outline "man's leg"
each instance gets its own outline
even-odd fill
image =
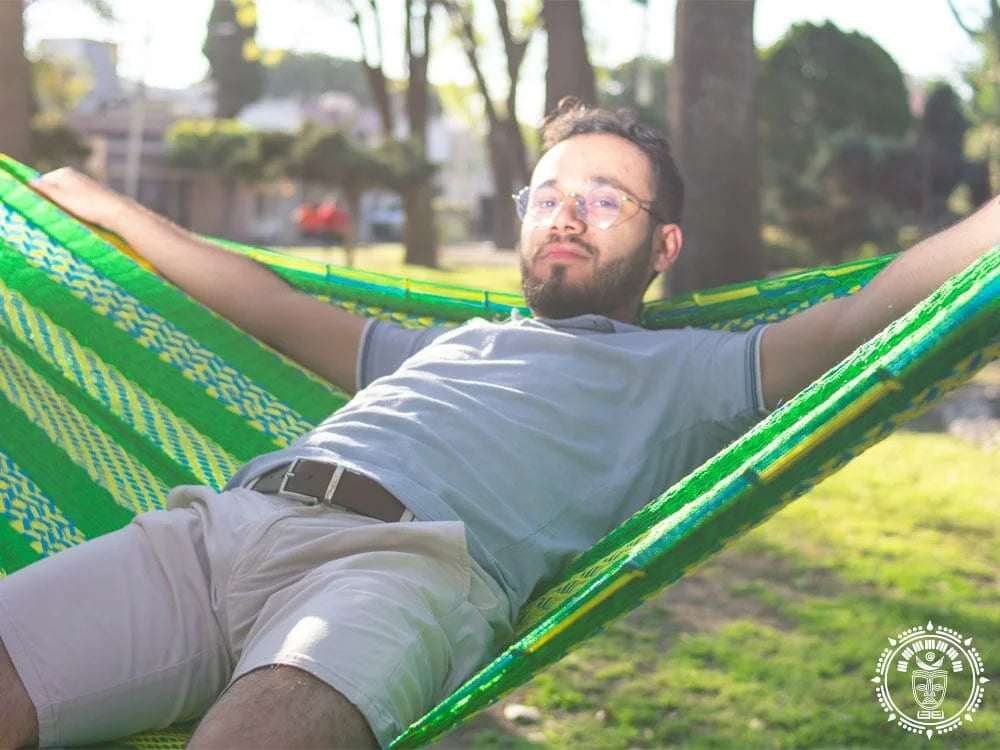
[[[254,745],[290,746],[387,744],[458,684],[509,635],[509,606],[505,593],[467,556],[464,525],[456,522],[381,523],[352,513],[316,506],[302,507],[248,539],[242,555],[235,561],[223,595],[236,663],[231,686],[208,715],[195,737],[194,747]]]
[[[0,747],[7,748],[34,747],[37,743],[38,729],[36,712],[22,681],[18,675],[2,641],[0,641]]]
[[[188,747],[212,749],[233,748],[366,748],[379,747],[376,739],[363,715],[342,694],[310,674],[293,666],[277,666],[258,669],[237,680],[206,715],[198,727]]]
[[[0,748],[35,742],[47,746],[73,745],[110,740],[138,731],[201,715],[222,691],[231,677],[232,662],[211,607],[210,592],[200,550],[201,515],[194,510],[147,513],[122,529],[59,552],[0,579],[0,637],[4,647],[0,663]]]

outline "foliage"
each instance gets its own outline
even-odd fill
[[[974,204],[985,200],[985,164],[967,161],[963,151],[964,136],[968,126],[955,91],[947,84],[938,84],[929,94],[913,140],[882,136],[851,129],[839,131],[819,145],[817,154],[802,174],[781,184],[781,213],[786,229],[807,241],[815,253],[814,262],[838,263],[863,246],[877,246],[883,253],[904,249],[915,238],[899,230],[906,225],[919,225],[918,237],[953,221],[948,201],[960,183],[965,185]]]
[[[438,167],[427,159],[422,147],[414,139],[383,142],[378,152],[384,166],[385,186],[401,194],[429,183],[436,172]]]
[[[944,207],[949,192],[944,174],[956,168],[953,145],[959,120],[947,109],[952,102],[947,92],[938,93],[918,146],[906,140],[913,122],[903,75],[894,61],[876,42],[858,33],[845,33],[829,22],[821,26],[806,23],[793,26],[781,40],[760,54],[758,101],[764,194],[762,202],[766,219],[806,241],[813,254],[813,262],[836,263],[865,243],[876,243],[886,252],[898,249],[898,228],[927,214],[930,195],[925,188],[931,178],[937,179],[937,205]]]
[[[924,200],[942,208],[951,194],[966,175],[966,161],[964,153],[964,142],[969,123],[963,111],[961,103],[953,88],[946,84],[938,84],[930,93],[924,104],[924,112],[919,125],[917,145],[924,169]]]
[[[611,108],[627,108],[636,112],[642,122],[649,124],[664,133],[669,132],[667,117],[667,83],[669,79],[670,63],[654,58],[639,57],[612,68],[596,68],[598,102],[599,106]]]
[[[957,23],[970,37],[981,50],[981,60],[966,72],[966,82],[972,90],[972,95],[969,110],[972,122],[969,144],[973,155],[984,158],[988,171],[988,179],[994,191],[1000,184],[1000,2],[993,0],[984,3],[985,11],[979,26],[969,25],[960,13],[952,0],[947,1]]]
[[[360,193],[369,188],[384,184],[389,178],[388,164],[373,150],[365,147],[342,130],[335,130],[308,123],[292,145],[290,167],[292,174],[305,180],[333,186],[341,186],[350,191]]]
[[[212,171],[229,174],[237,162],[244,157],[251,146],[253,131],[235,120],[221,119],[217,120],[183,120],[174,124],[166,133],[168,160],[171,166]]]
[[[211,171],[228,177],[250,181],[276,179],[282,176],[291,176],[333,187],[339,187],[357,196],[369,189],[382,188],[403,194],[430,181],[436,169],[425,157],[419,144],[413,141],[389,141],[376,148],[369,148],[345,132],[309,123],[297,134],[253,130],[234,120],[184,120],[175,124],[167,133],[168,160],[172,166]]]
[[[210,74],[216,85],[216,116],[222,118],[233,118],[248,104],[258,99],[263,91],[263,78],[262,65],[254,39],[256,31],[256,8],[254,0],[217,0],[213,4],[207,28],[203,51],[210,64]]]
[[[903,75],[894,60],[873,40],[856,32],[845,33],[829,22],[822,26],[807,23],[795,25],[774,46],[762,51],[758,89],[759,123],[764,172],[769,181],[797,174],[806,168],[821,144],[837,131],[848,130],[879,136],[903,137],[910,128],[912,121]]]
[[[43,172],[84,159],[90,155],[91,149],[75,130],[65,123],[62,118],[52,115],[37,115],[31,121],[31,143],[35,167]]]
[[[783,214],[788,229],[809,242],[820,263],[841,263],[848,252],[867,242],[876,242],[886,253],[895,249],[895,235],[901,209],[906,205],[919,204],[921,183],[920,166],[916,152],[898,139],[882,138],[855,131],[841,131],[821,145],[819,153],[800,179],[788,183],[782,192]]]
[[[69,59],[50,57],[42,57],[32,62],[32,80],[36,103],[40,113],[64,117],[70,114],[77,106],[81,100],[93,87],[93,80],[88,71],[82,70],[80,65]]]
[[[229,172],[235,177],[248,181],[265,181],[277,179],[288,173],[291,153],[296,138],[293,134],[277,131],[254,131],[246,142],[244,147],[236,149],[233,154],[229,166]]]
[[[339,58],[317,53],[290,53],[280,62],[264,70],[264,95],[286,97],[319,95],[328,91],[338,91],[350,93],[363,107],[371,106],[373,101],[363,66],[358,61]]]

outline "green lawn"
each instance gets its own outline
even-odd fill
[[[581,648],[504,701],[533,705],[543,712],[540,724],[514,727],[497,707],[441,742],[442,747],[551,747],[816,748],[957,747],[995,750],[1000,744],[1000,577],[1000,550],[996,543],[1000,520],[1000,451],[980,449],[947,436],[904,432],[892,437],[737,542],[698,571]],[[887,722],[869,682],[887,637],[930,620],[973,637],[991,682],[980,712],[945,739],[917,737]]]
[[[900,432],[873,449],[664,593],[491,709],[439,742],[440,748],[645,748],[1000,748],[1000,546],[1000,449],[979,447],[942,434]],[[946,738],[914,736],[887,722],[870,681],[887,638],[929,620],[973,637],[990,679],[983,705],[972,719]],[[517,265],[464,266],[451,273],[402,266],[398,246],[358,252],[359,266],[405,276],[494,289],[517,290]],[[541,723],[518,727],[502,717],[507,703],[531,704],[542,711]],[[983,384],[1000,383],[1000,365],[994,365],[976,379]]]
[[[486,251],[465,253],[443,250],[440,254],[441,269],[403,264],[404,252],[398,242],[365,246],[356,250],[354,267],[361,269],[396,275],[416,280],[459,285],[488,290],[520,293],[520,273],[516,254],[512,252],[490,252]],[[344,251],[338,247],[325,249],[309,247],[274,248],[293,255],[335,265],[344,264]]]

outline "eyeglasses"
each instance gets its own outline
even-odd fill
[[[659,223],[668,224],[640,200],[611,185],[597,185],[585,193],[565,192],[552,185],[543,185],[533,189],[528,185],[512,196],[515,203],[517,215],[522,221],[545,222],[553,218],[571,197],[575,200],[575,214],[581,222],[603,230],[624,222],[635,216],[640,209],[645,211]]]

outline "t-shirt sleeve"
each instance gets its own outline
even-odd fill
[[[765,403],[763,388],[761,364],[761,343],[763,332],[768,325],[759,325],[749,331],[746,349],[746,366],[749,383],[748,394],[753,412],[760,417],[767,416],[770,412]]]
[[[444,327],[407,328],[397,323],[373,319],[367,323],[363,332],[359,352],[356,377],[357,389],[361,390],[378,378],[393,372],[408,358],[425,347],[449,329]]]

